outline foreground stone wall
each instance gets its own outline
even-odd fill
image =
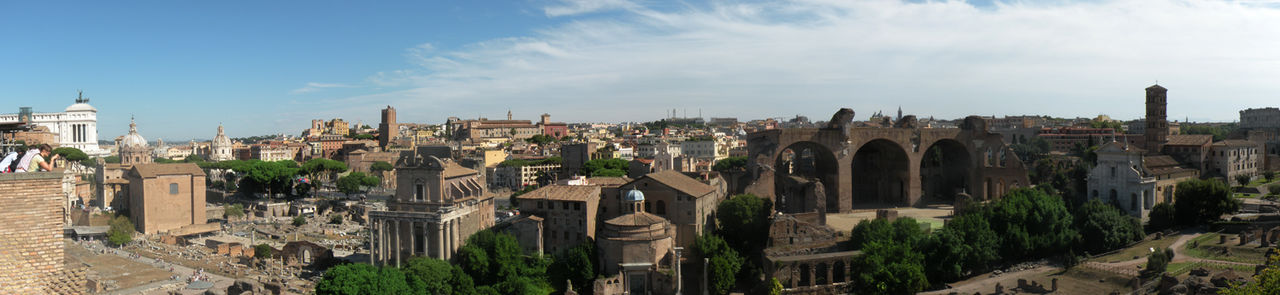
[[[83,283],[64,280],[68,275],[64,268],[64,250],[61,184],[62,172],[35,172],[31,173],[0,174],[0,238],[0,281],[0,294],[50,294],[83,292]]]

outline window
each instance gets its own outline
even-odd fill
[[[543,209],[543,202],[541,201],[537,201],[537,203],[536,207],[539,209]]]
[[[1110,166],[1110,176],[1115,177],[1116,175],[1116,169],[1113,165],[1111,168]]]
[[[579,203],[575,202],[573,208],[574,206],[574,210],[577,211],[581,210],[581,203]]]
[[[567,210],[569,209],[569,202],[565,201],[566,202],[562,202],[562,209]]]
[[[178,190],[178,184],[176,183],[171,183],[169,187],[169,192],[172,195],[176,195],[179,193]]]
[[[416,184],[415,187],[415,195],[414,199],[419,201],[423,200],[425,193],[425,186],[422,184]]]

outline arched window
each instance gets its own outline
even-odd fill
[[[661,215],[665,215],[666,213],[666,205],[664,201],[662,200],[658,200],[656,206],[657,206],[655,214]]]
[[[1131,193],[1131,200],[1129,210],[1134,211],[1138,209],[1139,207],[1139,196],[1135,193]]]
[[[1118,198],[1118,194],[1116,190],[1111,188],[1109,196],[1110,198],[1109,200],[1110,202],[1118,204],[1119,202]]]

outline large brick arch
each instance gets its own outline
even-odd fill
[[[989,133],[982,118],[972,116],[965,119],[961,128],[920,128],[909,123],[890,128],[851,127],[847,122],[833,122],[822,128],[800,128],[767,130],[748,134],[748,167],[754,181],[747,187],[746,192],[777,201],[779,173],[786,174],[776,166],[783,150],[796,146],[815,146],[826,150],[830,154],[819,158],[834,159],[837,175],[834,181],[822,180],[828,196],[827,211],[844,212],[869,206],[894,205],[918,206],[924,204],[924,191],[940,196],[954,195],[953,189],[958,189],[978,199],[994,198],[1012,188],[1012,184],[1024,185],[1029,183],[1025,168],[1003,141],[999,134]],[[903,179],[900,190],[903,195],[901,199],[885,204],[855,197],[855,182],[854,163],[872,159],[855,159],[865,147],[881,151],[898,150],[905,154],[905,176],[899,171],[891,171]],[[928,151],[935,146],[942,146],[954,153],[964,153],[965,157],[959,157],[964,163],[951,163],[958,167],[967,162],[967,167],[947,170],[933,176],[943,178],[946,184],[927,190],[923,188],[922,164]],[[879,174],[880,179],[893,179]],[[852,111],[848,111],[847,119],[852,117]],[[866,174],[876,171],[861,171]],[[1002,180],[1005,185],[998,188]]]

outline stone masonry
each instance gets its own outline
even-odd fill
[[[64,269],[64,251],[61,184],[62,172],[31,172],[33,173],[0,174],[0,219],[0,249],[0,294],[38,294],[83,293],[83,285],[64,280],[59,277],[67,275]]]

